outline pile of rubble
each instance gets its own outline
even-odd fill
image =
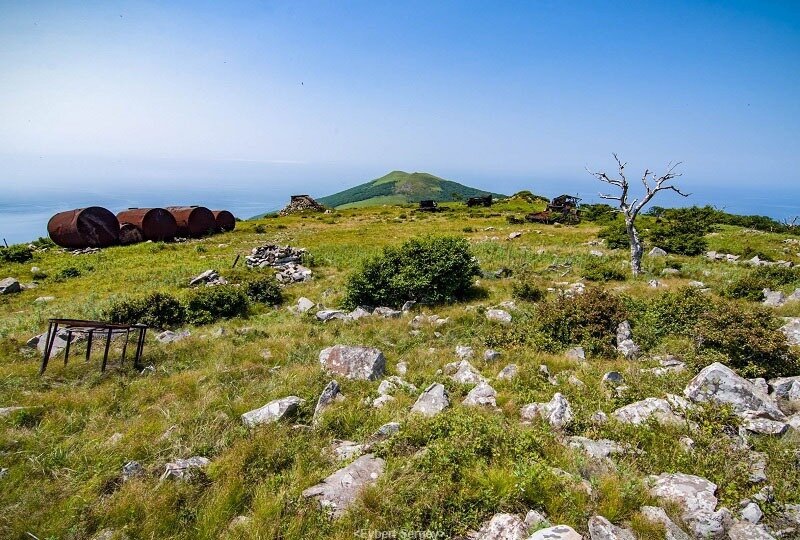
[[[308,195],[292,195],[289,204],[279,212],[279,216],[285,216],[297,213],[308,212],[323,212],[326,210],[324,206],[320,204]]]
[[[719,253],[715,251],[708,251],[705,255],[709,260],[724,261],[732,263],[737,263],[741,262],[753,266],[781,266],[789,268],[793,266],[792,262],[783,260],[775,261],[767,261],[762,259],[757,255],[751,259],[740,262],[741,256],[732,254]]]
[[[87,247],[83,249],[65,250],[65,251],[73,255],[77,255],[90,254],[98,253],[102,250],[99,248],[91,247]]]
[[[190,280],[189,286],[192,287],[203,285],[208,286],[223,285],[229,283],[226,279],[220,276],[218,272],[212,269],[209,269]]]
[[[253,249],[250,255],[245,258],[246,264],[249,268],[264,268],[271,267],[276,269],[276,279],[281,283],[291,283],[307,281],[312,278],[312,270],[300,264],[303,256],[307,251],[303,248],[294,248],[290,246],[264,245]]]

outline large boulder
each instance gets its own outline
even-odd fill
[[[747,521],[740,521],[733,525],[728,532],[728,540],[776,540],[776,538],[765,530],[762,526],[751,523]]]
[[[730,405],[736,413],[741,415],[747,411],[753,411],[772,420],[784,421],[785,417],[771,398],[763,393],[751,382],[739,376],[733,370],[722,364],[717,362],[706,367],[691,380],[684,391],[685,396],[696,403],[707,402],[723,405]]]
[[[323,368],[329,373],[344,376],[349,379],[378,380],[384,373],[386,361],[382,351],[372,347],[337,345],[322,350],[319,355],[319,360]]]
[[[462,403],[464,406],[486,406],[494,408],[496,407],[496,398],[497,392],[487,382],[482,381],[470,391]]]
[[[732,517],[730,511],[724,508],[716,510],[718,500],[715,494],[717,485],[701,477],[680,473],[662,473],[661,475],[649,477],[652,484],[650,491],[651,496],[671,502],[679,506],[682,513],[682,519],[690,529],[695,538],[702,539],[724,539],[727,530],[732,523]]]
[[[0,280],[0,295],[16,293],[21,292],[22,288],[19,281],[14,278],[9,277],[4,279]]]
[[[631,531],[615,526],[603,516],[593,516],[588,523],[588,528],[591,540],[636,540],[636,536]]]
[[[663,508],[651,506],[643,506],[639,511],[648,521],[661,524],[665,530],[665,540],[690,540],[690,536],[674,523]]]
[[[618,325],[617,332],[617,350],[627,359],[632,360],[637,358],[640,352],[638,345],[636,345],[632,338],[632,331],[629,321],[624,321]]]
[[[535,418],[539,417],[545,420],[555,428],[560,429],[572,422],[574,416],[569,403],[565,397],[560,393],[556,393],[549,403],[534,403],[524,406],[521,410],[521,415],[524,420],[530,421]]]
[[[444,366],[443,372],[451,378],[455,382],[463,384],[476,384],[485,380],[478,370],[467,360],[461,360],[461,361],[449,363]]]
[[[245,413],[241,417],[244,424],[251,428],[261,424],[265,424],[274,422],[294,413],[300,404],[304,403],[304,400],[296,396],[289,396],[287,397],[271,401],[262,407]]]
[[[302,495],[307,498],[316,498],[319,502],[321,507],[331,513],[333,517],[340,517],[363,491],[367,487],[373,485],[384,472],[385,464],[384,460],[371,454],[367,454],[360,457],[347,466],[338,470],[326,478],[322,482],[303,491]]]
[[[418,413],[427,416],[434,416],[438,414],[450,405],[449,398],[444,386],[438,383],[434,383],[424,390],[410,410],[413,413]]]
[[[800,317],[791,317],[783,319],[787,322],[780,329],[786,336],[789,344],[795,346],[800,346]]]

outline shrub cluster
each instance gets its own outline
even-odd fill
[[[231,285],[219,285],[211,287],[202,287],[194,291],[189,297],[186,303],[186,320],[193,324],[209,324],[218,319],[223,319],[246,315],[249,307],[249,300],[242,288]]]
[[[763,299],[763,292],[764,288],[776,289],[790,285],[795,286],[800,285],[800,273],[795,269],[777,266],[759,267],[739,277],[726,286],[721,292],[724,297],[736,299],[744,299],[754,301],[759,301]]]
[[[258,277],[246,281],[244,284],[245,292],[249,300],[256,303],[262,303],[270,305],[278,305],[282,303],[283,299],[282,290],[276,281],[271,277]]]
[[[408,241],[398,247],[387,247],[378,255],[366,261],[359,270],[349,277],[346,288],[345,308],[353,308],[359,305],[384,306],[398,306],[408,300],[414,300],[422,304],[438,304],[467,299],[473,285],[473,277],[480,275],[480,269],[469,248],[468,242],[462,238],[429,236]]]
[[[591,258],[583,267],[581,276],[590,281],[621,281],[625,280],[626,276],[623,272],[596,258]]]
[[[512,284],[512,295],[515,299],[531,302],[538,302],[545,298],[546,294],[546,291],[533,282],[525,278],[517,280]]]
[[[603,228],[598,232],[598,237],[606,241],[606,246],[610,249],[626,249],[630,247],[630,242],[624,221],[620,219],[612,220]]]
[[[186,319],[186,310],[182,303],[175,297],[165,293],[155,292],[141,298],[124,300],[115,303],[105,312],[105,318],[114,323],[127,324],[141,323],[153,328],[173,328],[183,323]]]
[[[12,263],[23,263],[33,259],[33,254],[31,249],[25,245],[17,244],[6,247],[0,247],[0,261]]]

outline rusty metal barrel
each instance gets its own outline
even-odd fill
[[[51,217],[47,225],[48,233],[53,242],[62,247],[73,249],[82,249],[88,247],[106,247],[117,243],[119,239],[120,225],[115,215],[107,209],[95,206],[57,213]]]
[[[212,233],[216,230],[216,222],[213,214],[208,208],[200,206],[190,206],[186,207],[167,207],[166,209],[172,214],[176,221],[177,225],[177,234],[180,236],[186,236],[197,237]]]
[[[221,232],[225,231],[225,232],[234,230],[236,225],[236,221],[234,215],[230,212],[226,210],[217,210],[212,212],[216,222],[216,230]]]
[[[141,229],[136,224],[126,222],[120,224],[120,232],[119,241],[121,245],[128,245],[143,242],[144,240],[144,235]]]
[[[144,240],[160,241],[169,240],[175,237],[178,229],[176,220],[172,213],[165,209],[161,208],[130,208],[118,213],[117,217],[120,223],[127,223],[132,224],[139,228]]]

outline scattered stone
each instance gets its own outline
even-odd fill
[[[462,361],[453,362],[445,365],[443,369],[444,374],[448,375],[453,381],[463,384],[476,384],[486,379],[467,360],[460,360]]]
[[[650,490],[651,496],[673,502],[681,508],[683,520],[697,538],[722,538],[733,519],[729,510],[723,508],[717,511],[716,484],[700,477],[681,473],[663,473],[658,476],[651,476],[652,486]]]
[[[567,437],[567,443],[570,447],[582,450],[591,457],[597,459],[602,459],[607,458],[612,454],[623,452],[623,448],[616,442],[608,439],[595,440],[580,436]]]
[[[572,422],[573,418],[572,410],[568,401],[561,393],[556,393],[549,403],[534,403],[524,406],[521,411],[521,415],[524,420],[530,421],[537,417],[543,418],[555,428],[560,429]]]
[[[389,439],[393,435],[400,431],[400,423],[396,422],[391,422],[383,425],[376,430],[376,432],[371,435],[368,440],[371,445],[377,442],[383,441]]]
[[[411,311],[411,310],[416,303],[416,301],[410,300],[405,302],[401,308],[401,311],[405,313]]]
[[[789,344],[795,346],[800,346],[800,317],[791,317],[783,319],[787,321],[780,329],[786,336]]]
[[[676,525],[668,515],[665,510],[659,507],[649,506],[643,506],[640,510],[641,514],[648,520],[652,522],[663,524],[666,533],[665,540],[690,540],[689,535]]]
[[[367,486],[373,485],[384,472],[385,464],[384,460],[376,457],[372,454],[367,454],[358,458],[354,462],[330,475],[320,483],[303,491],[302,495],[307,498],[317,498],[321,507],[331,513],[332,517],[340,517]]]
[[[639,348],[632,339],[632,333],[629,321],[624,321],[617,327],[617,350],[627,359],[632,360],[638,357],[640,350]]]
[[[140,463],[136,461],[129,461],[123,465],[122,470],[122,481],[128,481],[136,477],[144,475],[144,469]]]
[[[22,291],[22,288],[19,281],[14,278],[8,277],[0,281],[0,295],[18,293]]]
[[[309,299],[305,297],[300,297],[296,303],[296,308],[297,312],[301,313],[305,313],[316,307],[316,303]]]
[[[607,384],[614,386],[618,386],[624,383],[624,378],[622,374],[616,371],[612,371],[604,374],[602,378],[602,383]]]
[[[0,467],[0,479],[4,478],[8,474],[8,470],[9,469]]]
[[[41,297],[37,297],[34,301],[34,303],[47,303],[52,301],[55,300],[55,296],[39,296]]]
[[[250,268],[264,268],[271,267],[276,270],[275,278],[281,283],[291,283],[309,281],[312,277],[312,271],[300,264],[304,255],[306,254],[306,250],[301,248],[293,248],[289,246],[266,245],[254,248],[249,256],[245,257],[246,265]]]
[[[495,350],[491,349],[485,350],[483,355],[484,361],[489,362],[493,362],[497,360],[501,357],[501,353]]]
[[[662,270],[661,275],[666,277],[675,276],[680,274],[680,270],[673,268],[666,268]]]
[[[511,323],[512,319],[511,314],[504,310],[498,309],[490,309],[486,311],[486,318],[491,321],[506,324]]]
[[[688,286],[692,288],[703,289],[707,288],[706,287],[704,283],[700,281],[694,281],[694,280],[688,282]]]
[[[776,540],[774,536],[768,533],[762,526],[751,523],[747,521],[739,521],[731,527],[728,533],[728,540]]]
[[[602,251],[598,250],[592,250],[588,253],[592,256],[595,257],[604,257],[605,254]]]
[[[56,356],[65,349],[69,337],[69,333],[65,328],[60,328],[56,334],[51,351],[51,357]],[[31,338],[26,342],[27,347],[36,348],[41,353],[43,353],[47,344],[47,332]],[[75,343],[84,339],[83,334],[72,334],[71,343]]]
[[[179,459],[165,465],[165,470],[161,477],[161,481],[168,479],[173,479],[181,481],[187,481],[194,477],[196,472],[204,468],[210,464],[210,460],[201,456],[194,456],[187,459]]]
[[[767,454],[760,452],[750,452],[749,475],[748,480],[755,484],[766,482],[768,478],[766,474],[767,458]]]
[[[570,374],[568,379],[567,382],[572,385],[580,388],[584,388],[585,384],[574,374]]]
[[[521,237],[523,233],[519,231],[517,231],[510,233],[508,236],[508,240],[512,240]]]
[[[602,411],[596,411],[590,418],[591,421],[596,424],[604,424],[608,421],[608,417],[606,413]]]
[[[347,377],[348,379],[371,380],[376,380],[383,376],[385,368],[385,357],[381,351],[373,347],[337,345],[322,350],[319,355],[319,360],[324,370],[330,373]]]
[[[666,251],[658,247],[655,247],[647,254],[651,257],[663,257],[667,255]]]
[[[475,353],[472,347],[457,345],[455,351],[457,356],[462,360],[469,360],[473,358]]]
[[[800,400],[800,376],[795,376],[791,377],[784,377],[772,379],[769,381],[768,388],[772,387],[773,394],[775,398],[790,401],[796,401]]]
[[[401,362],[397,363],[396,368],[395,368],[398,374],[402,376],[406,374],[407,372],[407,363],[405,362]]]
[[[763,513],[759,506],[754,502],[749,502],[741,512],[742,519],[750,522],[756,524],[762,519]]]
[[[556,526],[547,528],[537,531],[527,539],[529,540],[582,540],[582,536],[569,526],[565,525],[558,525]]]
[[[785,416],[768,396],[763,395],[752,383],[741,377],[723,364],[717,362],[706,367],[691,380],[684,391],[685,396],[696,403],[710,402],[722,405],[730,405],[737,414],[741,415],[747,411],[755,411],[759,415],[772,420],[785,421]]]
[[[575,347],[567,350],[565,354],[566,358],[573,360],[582,361],[586,361],[586,356],[583,347]]]
[[[516,377],[518,373],[518,368],[516,364],[509,364],[500,371],[497,376],[497,379],[504,380],[510,380]]]
[[[640,370],[644,373],[650,373],[660,377],[672,373],[678,373],[684,371],[686,367],[685,363],[673,356],[669,355],[665,358],[661,358],[659,361],[661,367],[645,369]]]
[[[168,330],[167,330],[155,336],[157,341],[163,344],[167,344],[177,342],[183,340],[191,335],[189,331],[185,330],[177,332],[178,333]]]
[[[335,401],[343,399],[340,386],[336,380],[331,380],[326,386],[319,397],[313,414],[313,420],[316,420],[319,414],[322,413],[325,408]]]
[[[208,286],[222,285],[229,283],[224,278],[220,276],[218,272],[212,269],[209,269],[196,276],[190,280],[189,285],[191,287],[195,287],[202,284]]]
[[[629,404],[618,409],[613,412],[612,416],[620,422],[635,425],[640,425],[646,422],[651,418],[655,419],[659,424],[668,424],[677,425],[683,423],[683,419],[676,414],[668,400],[653,397]]]
[[[351,441],[335,439],[329,447],[329,451],[333,454],[336,459],[340,461],[345,461],[361,455],[363,451],[363,445]]]
[[[419,413],[425,416],[435,416],[450,405],[448,396],[444,386],[438,383],[434,383],[424,390],[410,410],[413,413]]]
[[[604,517],[600,516],[594,516],[587,522],[591,540],[636,540],[636,536],[629,530],[618,527],[614,525]]]
[[[482,381],[470,391],[462,403],[464,406],[486,406],[496,408],[496,392],[487,382]]]
[[[386,405],[388,403],[392,402],[397,400],[393,396],[389,395],[381,395],[372,401],[372,407],[379,409]]]
[[[656,279],[653,279],[648,281],[648,283],[649,287],[654,288],[658,288],[665,287],[665,285],[660,281]]]
[[[350,318],[347,314],[340,310],[326,309],[325,310],[321,310],[316,313],[316,319],[320,321],[325,322],[332,320],[350,320]]]
[[[524,521],[529,531],[534,530],[540,527],[540,526],[549,527],[552,525],[551,524],[544,515],[539,512],[535,510],[529,510],[526,515]]]
[[[470,540],[526,540],[528,537],[528,526],[519,516],[512,514],[504,514],[500,513],[493,516],[490,521],[484,523],[480,530],[470,536]]]
[[[779,291],[772,291],[768,288],[763,290],[764,298],[763,305],[771,307],[779,307],[784,305],[787,301],[786,297],[783,292]]]
[[[385,318],[400,318],[402,315],[402,311],[397,310],[387,307],[378,307],[373,310],[373,315],[379,316]]]
[[[687,436],[679,438],[679,443],[684,450],[688,452],[693,452],[696,446],[695,441],[691,438]]]
[[[765,435],[779,436],[784,434],[790,428],[788,423],[773,420],[763,417],[763,413],[752,411],[745,411],[739,415],[742,420],[742,428],[747,431],[758,434]]]
[[[296,396],[289,396],[287,397],[271,401],[262,407],[245,413],[241,417],[244,424],[251,428],[263,424],[271,423],[279,420],[294,413],[300,404],[304,403],[304,400]]]

